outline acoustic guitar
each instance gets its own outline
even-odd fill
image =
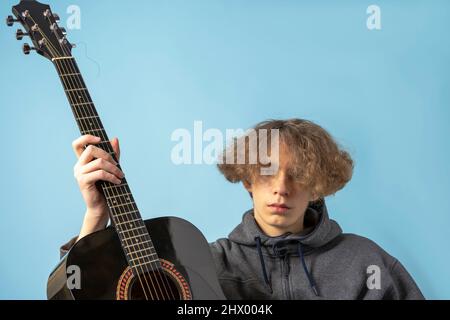
[[[175,217],[160,217],[143,221],[125,177],[124,177],[119,185],[104,181],[98,182],[98,188],[105,196],[109,209],[111,225],[104,230],[93,233],[79,240],[62,259],[49,276],[47,287],[47,299],[108,299],[129,300],[136,299],[159,300],[225,299],[218,280],[208,242],[199,230],[186,220]],[[33,47],[26,43],[22,47],[25,54],[35,51],[50,60],[55,67],[59,76],[81,134],[90,134],[100,137],[102,141],[97,145],[117,159],[74,57],[71,52],[74,45],[67,40],[65,29],[58,26],[59,17],[51,11],[49,6],[34,0],[21,0],[19,4],[12,8],[14,16],[8,16],[6,20],[8,27],[18,21],[26,30],[18,29],[15,37],[19,40],[26,36],[30,37]]]

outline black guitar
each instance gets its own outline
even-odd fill
[[[50,299],[137,299],[158,300],[225,299],[218,280],[208,242],[197,228],[185,220],[174,217],[163,217],[143,221],[126,180],[124,177],[119,185],[101,180],[98,186],[105,196],[109,209],[112,226],[84,237],[75,244],[49,276],[46,296]],[[75,60],[71,53],[73,46],[66,38],[64,29],[57,25],[58,18],[49,7],[34,0],[21,0],[19,4],[12,8],[14,16],[7,16],[7,23],[10,27],[16,22],[20,22],[26,31],[17,30],[16,36],[19,41],[24,36],[30,37],[34,46],[23,44],[23,50],[26,55],[33,50],[49,59],[57,70],[81,134],[90,134],[100,137],[102,141],[98,146],[110,154],[117,160],[110,143]]]

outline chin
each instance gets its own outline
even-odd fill
[[[268,221],[272,226],[276,227],[281,228],[289,226],[289,221],[287,217],[279,214],[270,214],[270,218],[269,216]]]

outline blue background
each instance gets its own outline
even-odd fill
[[[284,1],[106,1],[53,1],[52,9],[59,13],[64,24],[68,16],[65,8],[74,3],[81,8],[81,30],[68,30],[70,41],[80,44],[74,52],[110,138],[118,136],[121,142],[121,163],[144,218],[173,214],[188,219],[201,229],[209,241],[226,236],[241,220],[242,213],[252,205],[242,186],[227,183],[213,165],[174,165],[170,158],[172,148],[171,133],[178,128],[193,130],[194,120],[201,120],[205,129],[247,128],[264,119],[298,117],[312,120],[326,128],[352,155],[356,164],[353,178],[346,188],[327,200],[330,214],[348,232],[360,234],[375,241],[402,262],[413,276],[427,298],[450,299],[449,244],[450,211],[449,90],[450,45],[448,35],[450,23],[450,1],[327,1],[316,2]],[[0,193],[0,299],[44,299],[48,274],[59,260],[59,246],[79,232],[85,209],[72,170],[76,160],[70,144],[79,134],[57,75],[50,62],[38,55],[24,56],[11,28],[1,22],[0,97],[1,176]],[[380,5],[382,29],[370,31],[366,28],[367,7],[372,4]],[[2,1],[0,15],[5,17],[17,1]]]

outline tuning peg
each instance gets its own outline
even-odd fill
[[[22,40],[24,36],[30,35],[28,34],[30,33],[25,33],[21,30],[23,29],[18,29],[16,32],[16,39],[18,40]]]
[[[46,9],[43,14],[44,16],[48,18],[52,15],[56,22],[59,22],[60,20],[59,15],[55,13],[50,13],[52,12],[48,9]]]
[[[7,15],[6,22],[7,26],[11,26],[9,27],[13,26],[14,22],[18,22],[19,21],[18,19],[14,19],[14,17],[10,15],[8,17]]]
[[[27,43],[24,43],[23,46],[23,53],[27,55],[32,51],[30,50],[35,50],[37,49],[33,47],[29,47],[31,46]]]
[[[63,35],[65,36],[67,33],[65,28],[63,27],[60,28],[60,29]]]

